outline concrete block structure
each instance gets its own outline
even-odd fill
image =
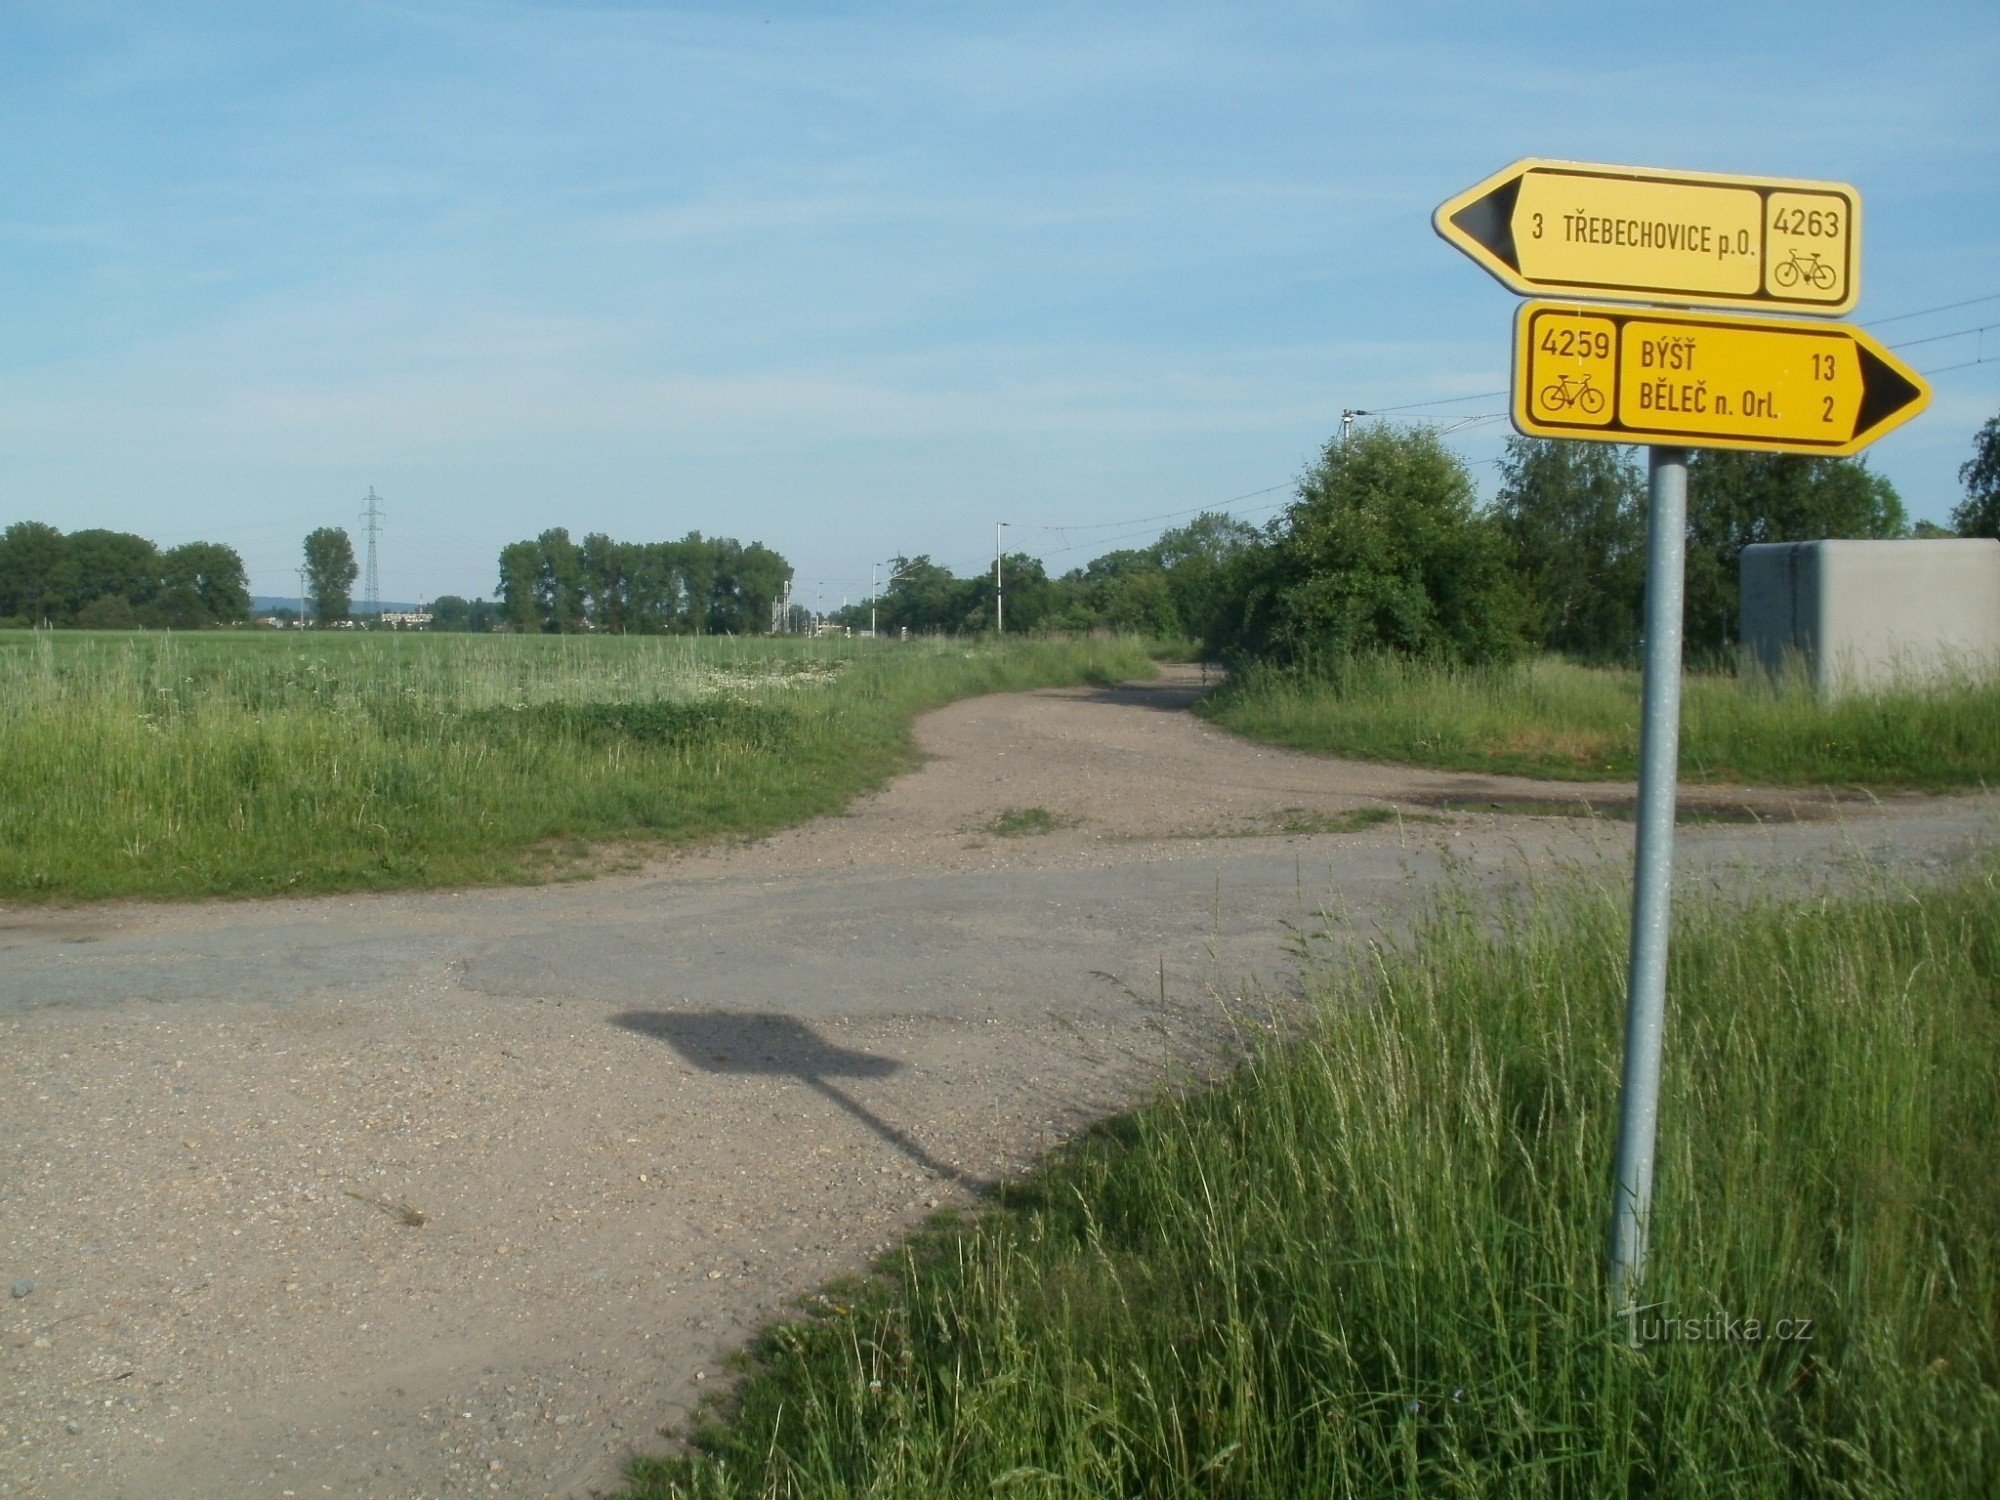
[[[2000,675],[2000,540],[1927,539],[1883,541],[1834,540],[1750,545],[1740,554],[1740,633],[1745,669],[1772,674],[1803,670],[1824,696],[1955,677]]]

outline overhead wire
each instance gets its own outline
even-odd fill
[[[1899,342],[1886,347],[1898,349],[1915,347],[1921,345],[1981,334],[2000,326],[2000,322],[1988,324]]]
[[[2000,291],[1933,307],[1898,314],[1883,318],[1869,320],[1859,325],[1865,327],[1878,327],[1885,324],[1907,320],[1993,301],[2000,300]]]

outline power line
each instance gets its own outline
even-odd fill
[[[1923,372],[1927,376],[1932,376],[1966,368],[2000,359],[2000,355],[1983,355],[1977,358]]]
[[[1899,342],[1888,347],[1901,349],[1984,333],[2000,326],[1999,324],[1990,323],[1986,325]]]
[[[1379,407],[1365,410],[1355,409],[1351,414],[1355,416],[1377,416],[1441,405],[1458,404],[1478,400],[1496,399],[1510,395],[1509,390],[1503,390],[1451,398],[1441,398],[1385,408]]]
[[[2000,300],[2000,293],[1994,293],[1928,308],[1867,321],[1859,326],[1876,327],[1889,323],[1897,322],[1993,301]]]
[[[1288,481],[1228,499],[1170,513],[1140,518],[1129,518],[1113,522],[1060,525],[1033,523],[1010,523],[1021,528],[1063,532],[1115,529],[1140,525],[1225,509],[1242,501],[1259,497],[1292,487]]]

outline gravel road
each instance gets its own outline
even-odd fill
[[[1190,717],[1193,671],[1148,686],[1006,695],[951,706],[919,726],[928,763],[840,819],[590,882],[541,888],[253,903],[0,909],[0,1286],[0,1495],[143,1497],[594,1495],[720,1379],[720,1360],[761,1322],[834,1275],[854,1271],[937,1205],[954,1205],[1199,1055],[1258,985],[1282,988],[1299,930],[1396,922],[1444,870],[1491,883],[1557,857],[1617,870],[1630,836],[1619,822],[1438,810],[1526,797],[1574,801],[1578,789],[1307,758],[1243,744]],[[1839,866],[1934,871],[1993,834],[1993,797],[1849,803],[1739,792],[1767,821],[1683,830],[1686,879],[1809,880]],[[1408,814],[1356,833],[1286,833],[1367,806]],[[1051,831],[1001,838],[987,825],[1024,807],[1046,810]]]

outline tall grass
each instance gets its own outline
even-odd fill
[[[210,895],[448,884],[527,878],[584,866],[595,843],[660,843],[756,833],[841,806],[903,765],[913,715],[969,693],[1148,672],[1144,651],[1134,640],[1015,642],[1004,647],[665,638],[550,638],[395,635],[99,635],[23,631],[0,636],[0,896]]]
[[[1304,1038],[1267,1046],[1227,1083],[1114,1120],[969,1225],[930,1232],[860,1289],[829,1296],[816,1316],[768,1335],[732,1419],[704,1431],[691,1458],[636,1466],[632,1496],[1707,1496],[1982,1496],[2000,1492],[2000,1147],[1992,1104],[2000,1047],[2000,887],[1991,866],[1918,903],[1887,891],[1868,899],[1690,912],[1677,931],[1653,1255],[1637,1345],[1601,1289],[1626,952],[1623,895],[1577,885],[1516,904],[1498,927],[1469,901],[1443,904],[1415,937],[1314,982],[1317,1019]]]
[[[1635,670],[1583,666],[1550,657],[1498,667],[1449,667],[1390,657],[1363,657],[1307,674],[1250,667],[1204,707],[1216,723],[1248,737],[1315,753],[1575,780],[1626,778],[1636,775],[1640,677]],[[1732,673],[1690,672],[1683,681],[1681,772],[1694,780],[1782,785],[1862,785],[1943,789],[2000,782],[2000,684],[1962,680],[1821,700],[1805,682],[1739,681]]]

